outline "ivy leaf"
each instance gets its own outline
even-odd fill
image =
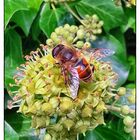
[[[37,12],[39,10],[41,3],[45,0],[27,0],[28,7],[31,9],[35,9]]]
[[[132,28],[134,33],[135,31],[136,33],[136,26],[135,28],[136,24],[136,8],[134,7],[128,8],[124,7],[124,10],[127,21],[125,25],[122,26],[122,31],[125,32],[128,28]]]
[[[21,27],[24,32],[26,36],[28,36],[30,29],[30,28],[32,24],[34,19],[35,19],[37,13],[33,8],[32,10],[24,11],[19,11],[15,13],[17,14],[14,14],[11,20],[12,21],[16,23],[19,27]]]
[[[64,9],[60,8],[52,9],[49,8],[51,7],[47,4],[44,4],[43,8],[42,9],[41,16],[40,14],[41,18],[40,16],[40,22],[39,24],[41,29],[45,34],[48,38],[49,37],[53,31],[54,31],[56,27],[60,25],[61,19],[64,15],[65,14]]]
[[[13,77],[16,72],[16,67],[20,65],[20,64],[24,62],[23,60],[22,53],[22,42],[20,37],[17,32],[16,32],[12,29],[7,29],[5,32],[5,85],[8,90],[9,87],[9,83],[13,83]]]
[[[19,136],[18,135],[12,127],[5,121],[4,123],[5,129],[5,134],[4,132],[5,136],[4,134],[5,140],[19,140]]]
[[[29,118],[24,117],[20,114],[18,114],[13,110],[7,110],[6,109],[5,114],[9,114],[10,115],[5,115],[5,132],[6,140],[19,140],[23,139],[22,140],[26,139],[33,140],[39,140],[37,136],[35,134],[34,128],[33,130],[30,126],[31,126],[31,119]]]
[[[41,32],[41,30],[39,26],[39,20],[40,18],[38,14],[34,21],[31,27],[31,33],[33,40],[38,40],[38,37]]]
[[[4,22],[5,20],[5,29],[8,24],[11,18],[14,14],[16,12],[22,10],[28,10],[28,7],[26,1],[20,0],[5,0],[5,6],[4,10],[5,8],[4,14],[5,12]]]
[[[83,17],[87,14],[91,15],[96,14],[98,15],[100,19],[104,21],[104,28],[107,32],[108,31],[113,28],[121,25],[125,24],[126,21],[122,7],[117,7],[114,3],[114,1],[110,0],[105,1],[103,0],[81,0],[76,6],[77,11],[81,17]]]
[[[131,67],[130,68],[130,72],[128,78],[129,81],[134,82],[135,82],[136,78],[136,60],[135,56],[131,55],[128,57],[128,61]]]

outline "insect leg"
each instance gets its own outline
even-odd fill
[[[63,66],[61,70],[64,78],[65,84],[66,86],[68,83],[68,79],[67,75],[66,70]]]

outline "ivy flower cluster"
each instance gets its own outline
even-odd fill
[[[115,90],[116,81],[118,76],[113,70],[110,63],[96,60],[90,60],[88,53],[86,52],[84,56],[88,63],[95,66],[95,70],[92,76],[92,81],[87,83],[80,81],[80,84],[76,100],[72,98],[69,87],[65,84],[65,80],[62,72],[62,68],[52,56],[52,49],[58,44],[63,43],[63,42],[71,47],[75,47],[80,50],[86,43],[90,48],[90,43],[85,40],[86,35],[91,27],[90,26],[85,29],[81,26],[70,25],[66,24],[55,29],[50,38],[46,40],[46,45],[41,45],[41,47],[36,50],[31,52],[30,55],[25,56],[26,63],[21,65],[17,69],[17,73],[14,77],[15,80],[15,86],[18,86],[18,90],[10,93],[13,97],[13,101],[9,101],[8,107],[11,108],[15,106],[19,106],[18,112],[23,114],[32,118],[32,128],[39,129],[39,130],[45,128],[46,130],[46,134],[44,140],[75,140],[77,136],[81,133],[85,134],[86,131],[96,128],[99,124],[105,124],[104,119],[104,112],[110,110],[115,109],[109,106],[109,104],[116,95],[113,91]],[[133,126],[134,121],[130,121],[131,117],[125,116],[128,117],[124,119],[124,123],[126,126],[125,130],[130,133],[130,126]],[[132,112],[126,106],[121,109],[119,108],[120,113],[127,115]],[[125,92],[124,88],[120,88],[117,92],[117,96],[124,96]],[[86,16],[86,20],[83,20],[84,23],[90,21],[90,16]],[[128,101],[134,102],[132,98],[129,97]],[[100,22],[96,25],[100,24],[99,28],[104,24]],[[92,20],[95,20],[95,16],[92,16]],[[12,88],[14,85],[10,84]],[[96,22],[98,21],[96,18]]]

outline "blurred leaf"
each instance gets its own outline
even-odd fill
[[[134,33],[135,31],[136,33],[136,26],[135,28],[136,24],[136,7],[132,7],[130,8],[124,7],[124,10],[127,21],[125,25],[122,26],[122,31],[125,32],[128,28],[132,28]]]
[[[40,22],[39,24],[41,29],[45,34],[48,38],[49,37],[53,31],[54,31],[56,27],[60,25],[61,19],[64,15],[65,13],[64,9],[60,8],[52,9],[50,9],[50,7],[47,3],[45,4],[44,5],[42,9],[41,16],[40,14],[41,18],[40,16]]]
[[[114,71],[118,74],[118,79],[116,87],[119,87],[123,85],[126,81],[128,77],[130,69],[129,63],[125,61],[122,61],[118,58],[120,57],[115,57],[115,56],[109,59],[110,58],[108,58],[105,60],[110,61]]]
[[[126,21],[122,7],[117,7],[114,3],[114,1],[110,0],[105,1],[101,0],[81,0],[76,6],[76,8],[81,17],[83,17],[87,14],[91,15],[96,14],[98,15],[100,19],[104,21],[104,28],[107,32],[108,31],[113,28],[121,25],[125,24]]]
[[[14,14],[16,12],[22,10],[28,10],[28,6],[27,5],[26,0],[25,1],[21,0],[5,0],[5,6],[4,11],[5,9],[4,14],[5,12],[4,16],[5,26],[6,29],[6,27],[9,22],[11,18]]]
[[[129,81],[134,81],[135,83],[136,75],[136,60],[135,56],[132,55],[128,57],[128,61],[131,67],[130,68],[130,72],[128,78]]]
[[[4,135],[5,139],[6,140],[19,140],[19,137],[15,130],[5,121],[4,123],[5,127]]]
[[[115,51],[115,54],[114,55],[103,59],[104,61],[108,61],[112,63],[111,64],[113,68],[114,71],[118,74],[118,78],[117,87],[122,86],[120,85],[124,84],[128,77],[130,67],[129,66],[129,65],[126,60],[126,51],[121,42],[114,37],[115,36],[109,35],[105,37],[101,37],[97,39],[97,40],[92,43],[93,45],[93,47],[98,48],[108,48]]]
[[[75,25],[76,23],[75,22],[75,18],[72,16],[74,15],[72,15],[68,12],[66,12],[65,16],[62,17],[60,21],[60,25],[68,24],[71,25]]]
[[[30,9],[36,9],[34,10],[38,11],[41,4],[44,0],[26,0],[29,2],[27,2]]]
[[[5,140],[16,140],[14,139],[19,140],[23,139],[26,140],[24,139],[33,140],[39,140],[35,134],[34,129],[30,128],[31,124],[31,119],[29,118],[23,117],[22,115],[18,114],[12,110],[7,110],[6,109],[5,114],[9,114],[10,115],[5,115],[5,120],[6,124],[5,129],[5,134],[7,137],[8,138]],[[9,133],[8,129],[12,130],[11,131],[11,133]],[[13,134],[13,135],[11,134],[12,132]],[[9,138],[10,138],[12,139],[7,139]]]
[[[5,85],[8,90],[9,84],[9,83],[13,83],[13,77],[16,71],[16,67],[20,65],[20,64],[24,62],[23,60],[22,53],[22,44],[21,39],[17,32],[16,32],[12,29],[7,29],[5,32]]]
[[[130,89],[136,88],[136,84],[134,83],[130,83],[124,86],[127,88],[131,88]]]
[[[39,26],[39,21],[40,17],[38,16],[37,16],[34,21],[31,28],[31,35],[33,39],[34,40],[38,40],[38,37],[41,32],[41,30]]]
[[[17,24],[17,25],[21,27],[24,32],[26,36],[28,36],[30,28],[34,19],[36,16],[37,12],[33,9],[32,10],[24,11],[19,11],[15,13],[17,14],[14,14],[11,20]]]

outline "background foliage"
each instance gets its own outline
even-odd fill
[[[55,9],[51,8],[50,4],[46,3],[42,0],[5,0],[5,23],[4,27],[5,29],[4,33],[5,37],[5,99],[5,140],[21,140],[25,139],[32,140],[37,140],[40,138],[36,135],[34,130],[30,128],[30,118],[26,118],[26,117],[16,113],[16,109],[8,110],[6,105],[7,101],[10,97],[7,92],[9,89],[9,83],[13,83],[13,76],[16,72],[16,67],[23,63],[24,63],[24,55],[28,54],[31,50],[35,50],[39,45],[40,43],[45,44],[46,39],[47,39],[57,26],[63,25],[66,23],[78,25],[80,24],[73,16],[64,5],[57,5]],[[127,8],[122,2],[122,6],[116,6],[112,0],[78,0],[69,4],[72,9],[82,18],[84,15],[89,14],[89,15],[96,14],[98,15],[100,19],[104,21],[103,32],[102,34],[93,44],[94,47],[105,47],[113,49],[116,52],[114,56],[110,58],[114,69],[119,75],[119,80],[117,86],[126,86],[127,88],[131,88],[135,87],[135,7]],[[106,126],[98,126],[95,130],[87,132],[85,137],[80,136],[80,140],[102,140],[100,139],[109,140],[132,140],[133,138],[129,135],[124,132],[123,127],[122,119],[117,117],[113,114],[105,115],[106,119]]]

